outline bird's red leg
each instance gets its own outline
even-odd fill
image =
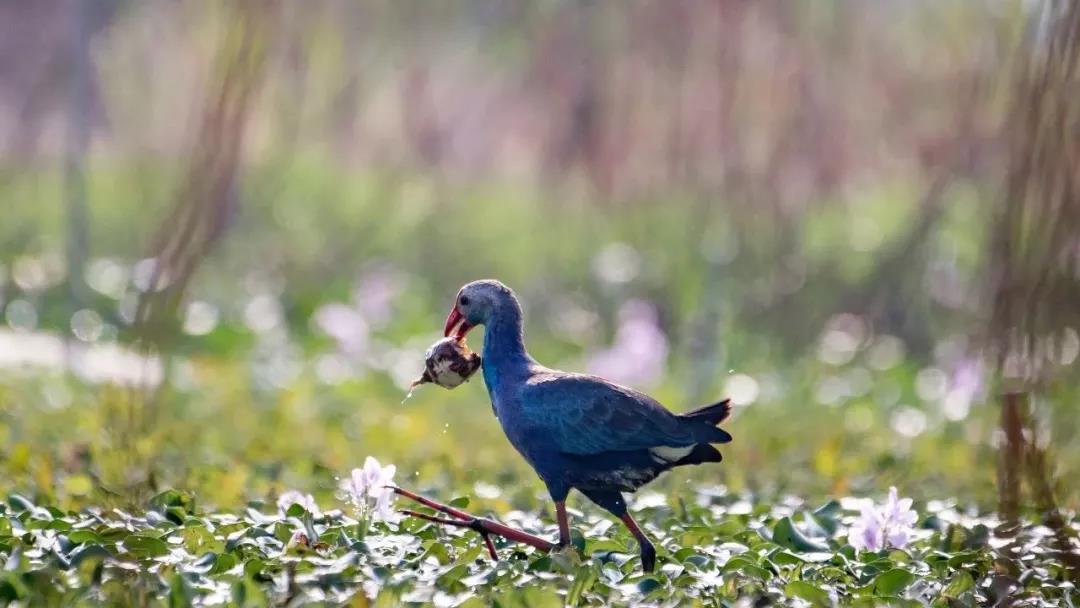
[[[565,501],[557,501],[555,505],[559,531],[559,539],[558,546],[563,547],[568,546],[571,542],[571,538],[569,526],[568,517],[566,510]]]
[[[621,515],[621,519],[639,543],[641,550],[642,569],[647,573],[651,573],[654,569],[656,552],[653,545],[629,513]]]
[[[455,519],[443,518],[409,510],[402,511],[407,515],[446,525],[471,529],[481,534],[493,559],[497,559],[497,554],[489,535],[494,534],[518,542],[529,545],[541,551],[547,552],[554,548],[554,544],[547,540],[487,518],[481,518],[398,487],[392,487],[394,492],[442,513],[449,515]]]

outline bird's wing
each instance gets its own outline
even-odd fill
[[[550,433],[547,439],[565,453],[583,455],[614,451],[644,449],[662,446],[688,446],[696,443],[693,428],[647,395],[609,382],[597,377],[573,374],[552,373],[533,378],[522,388],[521,399],[524,413],[534,432]]]

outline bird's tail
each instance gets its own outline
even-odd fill
[[[730,398],[684,413],[679,416],[684,420],[700,424],[695,433],[697,440],[706,443],[726,443],[732,440],[731,435],[717,426],[729,416],[731,412]]]
[[[719,450],[711,445],[704,443],[695,445],[690,453],[678,461],[672,464],[673,466],[694,465],[712,462],[722,462],[722,456]]]
[[[685,413],[681,414],[682,418],[704,422],[715,426],[728,418],[731,412],[731,406],[730,399],[725,399],[716,403],[704,406]]]

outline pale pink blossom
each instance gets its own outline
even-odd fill
[[[620,383],[641,387],[651,386],[660,380],[665,369],[669,348],[667,338],[660,326],[656,309],[649,303],[639,300],[631,300],[621,307],[614,343],[608,348],[595,353],[590,358],[587,365],[589,372]]]
[[[914,526],[919,516],[911,508],[914,501],[910,498],[899,498],[896,487],[891,487],[887,501],[879,507],[870,502],[862,507],[859,520],[848,531],[848,542],[858,551],[878,551],[887,547],[904,548],[914,536]]]
[[[392,464],[383,466],[373,457],[367,456],[363,468],[353,469],[349,477],[341,481],[341,488],[349,501],[363,518],[370,517],[390,522],[396,516],[393,507],[394,494],[392,490],[396,466]]]
[[[285,514],[293,504],[297,504],[304,508],[308,513],[316,517],[320,516],[321,512],[314,498],[311,494],[305,494],[295,490],[289,490],[281,494],[277,500],[277,505],[280,513]]]

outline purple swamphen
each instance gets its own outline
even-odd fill
[[[480,280],[461,287],[445,325],[444,335],[461,338],[476,325],[486,326],[482,355],[482,371],[495,413],[507,437],[544,482],[555,503],[560,534],[558,546],[568,546],[571,536],[564,502],[572,488],[621,519],[640,544],[643,570],[651,572],[655,564],[655,548],[628,512],[622,493],[634,491],[673,467],[721,461],[722,455],[712,444],[731,442],[731,435],[716,426],[731,413],[728,399],[682,414],[672,413],[647,395],[594,376],[558,371],[542,366],[529,355],[524,344],[522,309],[513,291],[496,280]]]

